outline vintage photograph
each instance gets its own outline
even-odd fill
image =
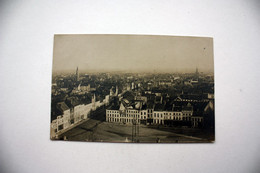
[[[51,99],[51,111],[50,134],[51,140],[132,143],[211,143],[215,141],[214,71],[213,38],[205,37],[140,35],[72,35],[54,35],[54,42]]]

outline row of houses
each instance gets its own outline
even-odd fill
[[[80,122],[89,118],[89,115],[91,111],[95,111],[98,108],[104,105],[108,105],[109,103],[109,98],[107,98],[103,101],[105,102],[96,101],[95,96],[95,94],[92,99],[92,103],[86,104],[80,104],[72,100],[69,105],[71,106],[69,106],[64,102],[58,102],[56,106],[60,113],[60,115],[59,115],[51,121],[51,138],[55,138],[58,132],[61,132],[79,123]]]
[[[157,104],[151,103],[150,104],[144,101],[144,99],[140,100],[134,100],[132,103],[126,99],[122,99],[119,107],[114,106],[106,110],[106,122],[129,124],[152,124],[157,125],[162,124],[170,124],[174,122],[189,122],[185,124],[189,124],[196,127],[203,123],[204,116],[210,111],[212,112],[214,108],[214,105],[212,101],[195,102],[191,102],[183,100],[176,100],[175,102],[171,103],[164,104],[158,103]]]

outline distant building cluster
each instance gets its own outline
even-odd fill
[[[135,79],[131,76],[127,78],[122,93],[118,95],[119,101],[106,110],[106,122],[129,124],[170,125],[176,125],[198,127],[214,124],[214,83],[211,76],[205,75],[200,75],[197,67],[194,74],[181,74],[180,76],[174,75],[155,75],[146,79],[145,77],[141,78],[146,82],[141,82],[139,78]]]
[[[172,74],[170,73],[165,74],[155,73],[140,74],[136,73],[107,73],[79,74],[79,69],[77,68],[75,73],[71,74],[61,74],[53,76],[52,93],[51,126],[51,133],[54,138],[57,134],[63,133],[67,129],[74,127],[81,122],[89,118],[90,114],[100,107],[104,106],[100,112],[102,120],[110,123],[133,124],[158,125],[174,125],[197,127],[210,126],[213,130],[214,122],[214,75],[199,73],[197,67],[195,73]]]

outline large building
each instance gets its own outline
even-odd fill
[[[156,103],[157,96],[154,102],[147,102],[145,97],[136,97],[132,101],[125,98],[121,99],[120,106],[113,106],[106,110],[106,122],[129,124],[138,124],[171,125],[177,124],[184,125],[189,125],[195,127],[201,126],[203,122],[204,117],[209,110],[214,110],[212,101],[204,101],[206,100],[198,101],[193,101],[195,100],[177,98],[171,103],[162,103],[161,98]],[[129,92],[128,94],[125,96],[129,97]]]

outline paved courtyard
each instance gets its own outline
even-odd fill
[[[200,143],[215,141],[211,134],[206,134],[202,130],[198,129],[179,127],[150,126],[141,125],[136,128],[136,136],[135,133],[135,128],[131,125],[111,123],[105,122],[98,120],[91,119],[64,133],[59,137],[62,139],[76,141],[82,141],[105,142],[131,142],[154,143],[158,142],[167,143],[187,143],[185,142]]]

